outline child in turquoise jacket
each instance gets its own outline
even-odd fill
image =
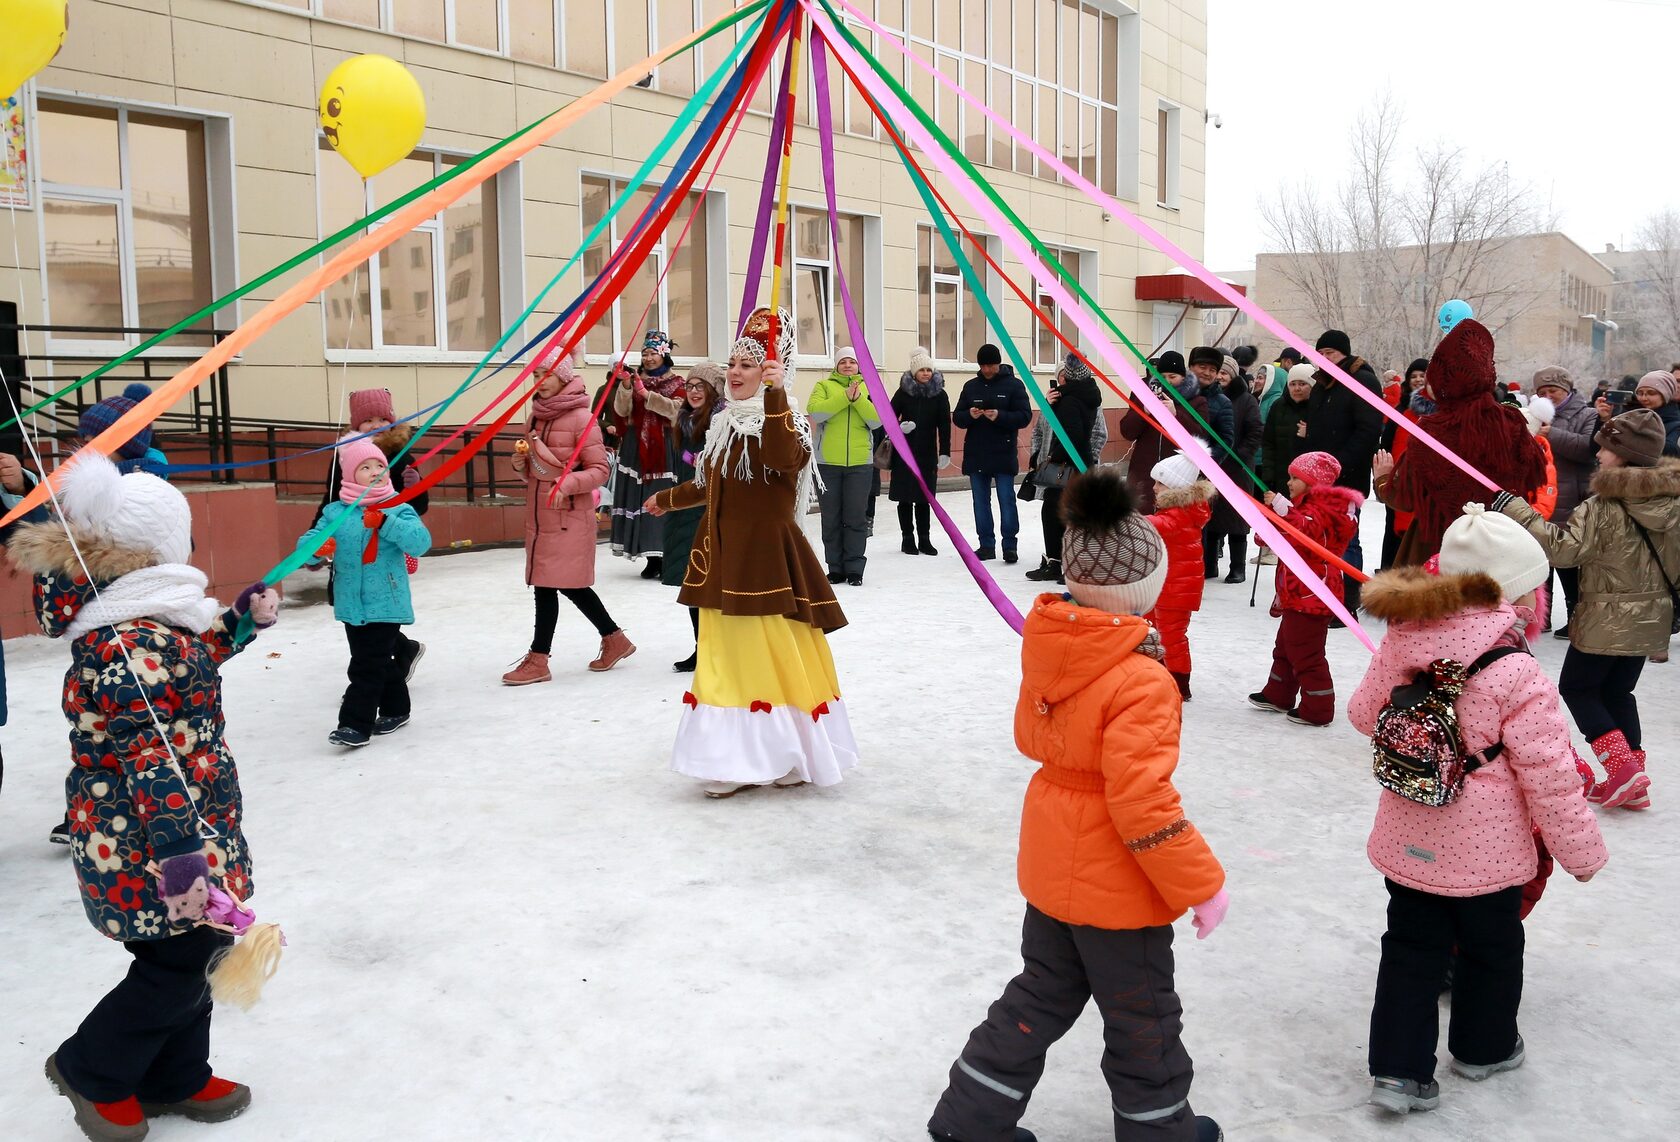
[[[400,627],[415,622],[405,556],[421,556],[429,550],[432,538],[419,516],[410,505],[376,506],[394,494],[388,478],[386,456],[371,439],[342,441],[336,453],[342,477],[339,501],[322,512],[319,524],[299,538],[299,549],[314,547],[317,536],[330,532],[335,545],[335,616],[343,623],[350,649],[349,684],[342,699],[337,728],[328,736],[331,743],[353,749],[367,745],[373,736],[392,733],[408,722],[411,710],[406,667],[395,656],[401,642]]]

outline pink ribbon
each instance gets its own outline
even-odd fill
[[[1295,549],[1213,459],[1205,447],[1180,424],[1175,416],[1149,389],[1125,354],[1119,351],[1096,320],[1062,286],[1058,278],[1043,267],[1027,242],[1006,222],[989,199],[932,138],[919,120],[836,32],[826,16],[811,0],[800,0],[830,48],[853,65],[854,72],[884,110],[901,112],[898,125],[942,170],[978,213],[1058,304],[1114,372],[1128,383],[1132,399],[1141,402],[1168,434],[1287,565],[1374,654],[1375,643]],[[892,438],[897,425],[884,418],[883,424]],[[894,445],[905,447],[900,435]]]

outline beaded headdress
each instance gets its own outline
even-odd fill
[[[742,328],[740,337],[731,349],[731,357],[740,359],[753,366],[762,365],[769,357],[771,341],[771,310],[761,307],[751,313]],[[788,373],[792,373],[795,344],[792,317],[784,307],[776,310],[776,358]]]

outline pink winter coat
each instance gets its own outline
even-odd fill
[[[575,377],[554,397],[536,402],[526,430],[530,461],[526,467],[527,499],[525,542],[527,583],[534,586],[567,589],[588,587],[594,585],[597,529],[593,491],[606,483],[610,465],[598,423],[593,419],[582,377]],[[580,433],[587,435],[576,465],[560,482],[560,494],[550,506],[553,479],[577,446]],[[548,469],[548,478],[538,476],[538,465]]]
[[[1444,807],[1427,807],[1382,789],[1375,824],[1368,842],[1368,859],[1389,879],[1417,890],[1445,896],[1477,896],[1528,883],[1539,865],[1533,834],[1536,825],[1548,850],[1570,875],[1583,876],[1601,869],[1609,856],[1576,771],[1568,724],[1560,708],[1557,688],[1530,654],[1506,655],[1470,679],[1457,703],[1463,745],[1472,753],[1503,741],[1500,757],[1469,774],[1460,798]],[[1391,692],[1436,659],[1449,658],[1468,665],[1497,645],[1522,645],[1520,631],[1527,618],[1501,599],[1499,585],[1486,575],[1433,576],[1415,567],[1375,575],[1363,590],[1361,605],[1389,625],[1378,652],[1348,706],[1349,721],[1368,736]]]

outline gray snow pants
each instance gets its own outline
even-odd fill
[[[1022,944],[1023,971],[1008,984],[951,1069],[949,1083],[927,1127],[937,1135],[965,1142],[1009,1142],[1044,1068],[1047,1051],[1074,1024],[1093,995],[1104,1022],[1103,1073],[1111,1091],[1116,1142],[1194,1142],[1196,1131],[1188,1097],[1194,1070],[1180,1039],[1182,1007],[1173,987],[1172,929],[1168,926],[1129,930],[1113,930],[1062,923],[1028,905],[1023,925]]]
[[[875,471],[872,465],[847,467],[823,464],[818,467],[824,484],[820,500],[824,553],[828,571],[832,574],[862,575],[865,569],[871,482]]]

